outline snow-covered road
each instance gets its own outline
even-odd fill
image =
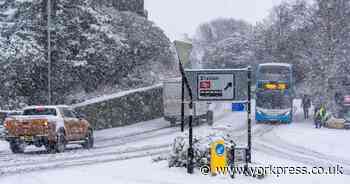
[[[71,146],[65,153],[57,154],[47,154],[41,149],[31,148],[24,154],[13,154],[9,151],[7,143],[0,141],[0,184],[39,184],[74,183],[78,182],[87,184],[96,183],[182,183],[232,183],[231,179],[220,177],[209,177],[201,176],[199,172],[191,176],[187,175],[185,169],[177,168],[168,169],[166,161],[155,163],[151,161],[151,156],[164,154],[169,152],[169,147],[174,137],[181,135],[179,127],[174,128],[169,126],[169,123],[161,119],[150,121],[129,126],[99,131],[95,132],[96,146],[93,150],[84,150],[79,147]],[[330,181],[337,183],[346,183],[350,178],[350,158],[348,141],[350,137],[349,131],[329,129],[314,129],[311,122],[302,120],[300,111],[296,113],[295,123],[288,125],[271,125],[259,124],[253,126],[253,161],[264,165],[269,164],[280,166],[333,166],[337,164],[342,165],[345,175],[327,176],[314,175],[310,176],[270,176],[265,179],[261,180],[240,176],[235,180],[239,183],[325,183]],[[245,114],[224,112],[224,108],[217,108],[214,127],[204,125],[195,128],[194,134],[205,134],[211,131],[226,131],[230,133],[242,144],[246,142],[246,131]]]

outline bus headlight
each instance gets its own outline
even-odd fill
[[[263,114],[261,110],[256,110],[256,113],[261,114]]]

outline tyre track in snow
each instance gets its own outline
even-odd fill
[[[292,152],[288,150],[284,150],[271,146],[267,144],[257,143],[255,143],[254,149],[269,155],[278,157],[284,159],[293,161],[311,166],[318,166],[316,167],[323,166],[324,168],[328,168],[330,166],[336,166],[337,163],[335,163],[328,159],[327,160],[323,159],[314,158],[310,155],[304,154],[306,155],[297,154]],[[345,175],[350,175],[350,168],[346,167],[343,167],[344,176]]]
[[[95,147],[87,152],[87,151],[80,149],[69,149],[65,152],[60,154],[56,154],[53,158],[51,154],[43,154],[47,151],[41,151],[27,152],[24,154],[18,154],[6,153],[7,158],[0,159],[0,161],[5,162],[11,161],[16,163],[12,164],[0,165],[0,169],[6,167],[18,166],[36,164],[40,164],[57,161],[59,160],[64,161],[76,160],[83,157],[83,158],[100,156],[109,155],[109,153],[115,153],[115,151],[104,151],[108,148],[115,148],[123,146],[132,143],[143,141],[154,138],[170,135],[179,131],[173,127],[166,127],[155,129],[129,134],[122,136],[118,136],[110,138],[97,139]],[[33,155],[38,157],[31,158],[29,157]],[[169,146],[171,143],[165,145]],[[105,142],[107,139],[107,143]]]
[[[343,171],[345,175],[350,175],[350,161],[341,158],[328,155],[312,150],[299,146],[289,143],[276,136],[269,139],[266,138],[267,135],[272,135],[274,129],[278,127],[274,126],[276,125],[260,124],[255,126],[254,124],[252,133],[254,141],[253,140],[252,149],[260,152],[280,158],[293,161],[307,165],[312,166],[322,166],[326,168],[330,166],[336,166],[337,164],[343,167]],[[236,140],[241,140],[246,138],[246,135],[243,134],[239,136],[233,136],[232,138]],[[225,130],[229,132],[231,130]]]
[[[11,158],[6,158],[5,162],[10,161],[16,162],[13,164],[3,164],[0,167],[0,172],[4,175],[9,175],[23,172],[54,168],[62,168],[61,165],[65,167],[80,165],[82,163],[87,164],[100,163],[100,159],[104,162],[122,160],[121,158],[105,159],[104,158],[117,155],[115,154],[132,154],[140,152],[148,151],[149,154],[138,154],[137,157],[154,155],[169,152],[170,150],[170,143],[157,146],[150,146],[126,149],[122,151],[118,150],[112,151],[105,150],[108,148],[114,148],[128,144],[146,140],[149,139],[170,135],[179,131],[177,128],[168,126],[152,129],[119,136],[104,138],[96,138],[96,147],[88,152],[81,152],[73,150],[61,154],[57,154],[54,156],[50,155],[43,158],[40,155],[34,159],[26,160],[30,157],[23,158],[23,155],[14,155],[11,153],[4,153]],[[35,153],[45,153],[43,150],[38,152],[35,152],[24,154],[25,156],[29,154],[35,155]],[[221,115],[218,119],[219,120],[226,117],[225,115]],[[136,157],[122,157],[129,159]],[[95,151],[100,150],[102,151]]]
[[[332,162],[336,162],[347,165],[349,168],[350,166],[350,161],[343,158],[337,157],[338,156],[329,155],[313,150],[300,146],[293,144],[290,143],[282,139],[278,136],[274,134],[271,135],[273,136],[272,139],[275,140],[279,140],[275,142],[274,141],[272,145],[279,146],[277,147],[281,148],[300,154],[302,154],[311,156],[315,158],[327,160],[332,160]],[[263,137],[261,140],[267,142],[271,143],[271,139],[270,138],[268,139]]]
[[[147,131],[147,133],[138,133],[138,136],[130,136],[126,136],[125,139],[118,137],[118,140],[108,144],[104,145],[96,145],[96,147],[88,151],[80,149],[67,150],[66,152],[59,154],[51,155],[53,154],[39,154],[42,153],[47,153],[44,151],[27,152],[24,154],[13,154],[9,152],[7,155],[8,157],[2,159],[0,163],[3,162],[16,162],[13,164],[6,164],[5,166],[2,164],[0,165],[0,169],[6,167],[13,166],[18,166],[32,164],[40,164],[44,163],[57,161],[57,160],[65,162],[72,160],[76,160],[82,157],[84,158],[108,155],[111,153],[115,153],[117,151],[111,151],[107,148],[115,148],[132,143],[143,141],[150,139],[168,135],[177,131],[175,130],[162,131],[165,129],[164,128],[153,131]],[[150,147],[155,149],[158,147]],[[170,145],[170,143],[164,145]],[[127,153],[126,151],[122,153]],[[158,131],[163,130],[160,132]]]
[[[127,134],[123,136],[118,136],[110,138],[105,138],[99,139],[97,136],[95,139],[95,147],[90,150],[95,150],[102,149],[110,147],[115,147],[122,146],[129,143],[133,143],[150,139],[160,136],[167,135],[171,134],[176,132],[173,127],[172,129],[168,126],[166,127],[165,127],[139,132]],[[7,158],[1,158],[1,156],[12,156],[17,157],[15,156],[22,157],[28,155],[40,154],[43,155],[42,153],[46,153],[46,151],[39,151],[27,152],[24,154],[12,154],[9,149],[6,153],[6,151],[0,154],[0,162],[5,161],[9,161],[9,159]],[[73,149],[69,150],[68,148],[67,152],[63,153],[64,154],[71,154],[77,152],[81,152],[82,149]]]
[[[158,129],[158,130],[145,133],[140,133],[123,137],[116,137],[112,139],[109,139],[109,142],[99,141],[97,142],[100,143],[96,145],[94,149],[102,149],[112,147],[116,147],[125,145],[130,143],[134,143],[147,140],[154,138],[170,135],[178,132],[180,131],[174,128],[164,128],[162,129]]]
[[[170,126],[164,126],[166,127],[157,128],[143,131],[139,132],[136,132],[128,134],[117,136],[106,138],[99,138],[95,139],[96,144],[98,142],[114,141],[112,140],[122,139],[130,137],[138,136],[151,133],[163,130],[170,129],[170,128],[174,129],[174,127]]]
[[[17,174],[33,172],[44,170],[53,170],[80,166],[91,165],[111,162],[129,160],[127,159],[132,159],[153,156],[163,154],[169,152],[169,148],[163,148],[159,147],[156,151],[154,147],[149,150],[142,150],[130,152],[130,151],[123,153],[119,153],[115,152],[110,154],[98,155],[91,157],[90,156],[84,159],[79,158],[75,160],[67,160],[63,162],[57,161],[51,162],[47,162],[40,164],[29,165],[18,167],[8,167],[5,169],[0,169],[0,176],[7,176]]]
[[[73,155],[69,158],[65,157],[58,158],[50,160],[47,160],[39,162],[33,160],[25,163],[5,164],[4,164],[0,166],[0,170],[5,169],[12,167],[28,166],[32,166],[36,164],[41,164],[50,162],[67,161],[74,161],[74,160],[90,158],[105,156],[130,153],[146,151],[150,150],[154,150],[166,148],[170,149],[170,144],[162,144],[158,145],[149,145],[137,147],[129,147],[125,149],[119,150],[102,152],[98,153],[94,153],[93,155],[89,154],[83,155]]]
[[[272,132],[273,128],[272,127],[271,131],[266,132],[259,135],[255,135],[260,139],[255,140],[253,143],[252,149],[270,155],[304,164],[311,166],[322,166],[326,168],[333,166],[339,165],[343,167],[344,175],[350,175],[350,161],[337,157],[325,154],[293,144],[289,143],[285,141],[279,137],[272,134],[268,134],[273,136],[270,138],[266,138],[267,133]]]

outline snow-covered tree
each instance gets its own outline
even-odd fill
[[[93,0],[52,0],[52,24],[51,28],[52,38],[52,87],[54,103],[62,103],[69,102],[67,96],[73,96],[77,94],[95,93],[106,88],[121,90],[149,85],[157,82],[164,76],[172,75],[174,58],[170,48],[171,44],[161,29],[157,27],[151,22],[134,12],[121,12],[107,4],[97,3]],[[28,1],[18,0],[2,0],[0,5],[0,79],[9,85],[0,89],[1,106],[5,107],[11,102],[13,107],[20,102],[28,104],[47,104],[48,69],[47,48],[47,0]],[[85,97],[74,96],[80,100]]]
[[[199,62],[201,67],[206,68],[229,68],[245,66],[251,64],[251,58],[252,54],[249,47],[252,36],[252,26],[246,22],[233,19],[226,19],[220,18],[207,23],[201,24],[197,30],[196,36],[193,40],[194,44],[194,58]]]

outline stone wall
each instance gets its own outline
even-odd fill
[[[162,86],[158,85],[149,88],[137,90],[133,90],[129,92],[124,92],[119,95],[112,96],[109,98],[98,101],[91,103],[85,103],[73,105],[74,109],[79,113],[85,115],[86,119],[92,124],[95,129],[103,129],[133,124],[139,122],[146,121],[162,117],[163,113]]]

